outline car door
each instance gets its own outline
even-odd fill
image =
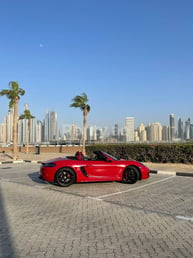
[[[89,178],[89,180],[95,180],[100,181],[107,180],[115,180],[119,169],[115,161],[103,161],[98,160],[94,161],[87,161],[87,163],[85,167],[85,169]]]

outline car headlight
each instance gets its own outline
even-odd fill
[[[45,167],[55,167],[57,165],[54,163],[42,163],[42,166]]]

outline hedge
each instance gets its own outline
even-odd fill
[[[189,143],[190,144],[97,144],[86,146],[86,152],[88,156],[95,150],[101,150],[106,152],[118,158],[128,159],[132,159],[137,160],[143,162],[147,162],[170,163],[193,163],[193,144]]]

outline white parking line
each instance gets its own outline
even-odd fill
[[[91,197],[89,196],[86,198],[98,200],[102,200],[102,198],[104,198],[112,196],[121,194],[134,191],[137,190],[142,189],[155,184],[159,184],[158,183],[166,181],[176,176],[173,176],[175,175],[168,177],[158,181],[150,183],[145,185],[130,189],[118,192],[117,192],[110,194],[103,195],[95,197]]]

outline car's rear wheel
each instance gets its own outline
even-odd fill
[[[62,167],[64,168],[59,169],[56,174],[55,179],[56,184],[58,184],[60,186],[65,187],[69,186],[74,183],[75,183],[76,179],[76,177],[75,173],[72,169],[67,167]]]
[[[126,168],[123,173],[122,177],[122,181],[123,183],[132,184],[136,183],[139,177],[139,173],[136,167],[132,166],[130,166]]]

